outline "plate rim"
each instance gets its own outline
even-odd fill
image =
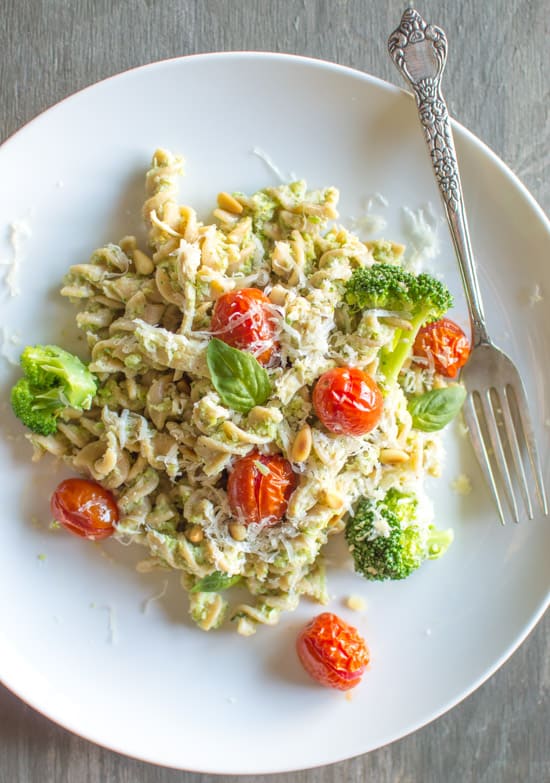
[[[225,772],[216,767],[205,765],[190,767],[175,766],[152,758],[145,753],[132,753],[102,739],[97,739],[92,732],[83,734],[56,715],[56,710],[38,706],[31,697],[22,695],[18,686],[9,684],[0,670],[0,682],[8,691],[37,712],[72,734],[118,754],[150,764],[166,768],[205,774],[224,774],[239,775],[262,774],[284,774],[338,763],[361,756],[404,738],[428,725],[461,703],[493,676],[524,642],[542,618],[550,604],[550,587],[545,597],[522,630],[489,668],[470,685],[420,722],[414,721],[396,737],[386,739],[368,750],[351,755],[343,755],[329,761],[311,764],[300,768],[281,766],[250,770],[233,768],[231,772]],[[360,81],[367,82],[385,91],[403,95],[414,101],[413,94],[381,78],[355,68],[324,59],[288,53],[259,50],[233,50],[224,52],[216,51],[170,57],[126,69],[101,79],[73,92],[42,110],[0,143],[0,158],[9,153],[12,143],[19,141],[29,129],[39,123],[47,115],[78,96],[114,80],[133,77],[143,72],[197,60],[256,59],[290,62],[344,74]],[[466,139],[495,164],[497,168],[518,191],[550,235],[550,221],[541,205],[511,168],[490,146],[457,120],[451,119],[454,132]]]

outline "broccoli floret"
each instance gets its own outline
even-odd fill
[[[452,295],[443,283],[426,273],[415,275],[395,264],[377,263],[372,266],[356,269],[347,283],[344,298],[352,313],[368,309],[385,309],[402,313],[410,324],[410,329],[395,329],[393,342],[380,350],[380,370],[384,376],[388,386],[396,381],[405,361],[409,355],[419,330],[424,324],[441,318],[453,303]]]
[[[97,380],[79,358],[56,346],[38,346],[26,346],[21,356],[20,361],[24,375],[14,386],[11,391],[11,402],[14,413],[27,427],[38,434],[47,435],[53,434],[57,428],[57,418],[64,408],[69,407],[79,410],[87,410],[91,407],[92,401],[97,389]]]
[[[382,500],[376,501],[363,497],[357,505],[354,516],[350,516],[346,529],[346,538],[355,563],[355,570],[370,580],[397,580],[406,578],[418,568],[424,560],[437,558],[443,555],[453,540],[453,530],[441,531],[430,525],[427,530],[416,524],[418,501],[415,495],[391,488]],[[374,525],[377,520],[388,527],[388,535],[380,534]]]

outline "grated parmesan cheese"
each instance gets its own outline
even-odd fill
[[[24,240],[31,236],[31,230],[29,225],[25,220],[21,219],[13,222],[9,224],[10,240],[12,251],[12,259],[5,261],[0,261],[1,264],[9,267],[4,277],[4,282],[12,298],[20,294],[20,289],[17,280],[17,276],[20,264],[23,258],[23,249]]]
[[[10,365],[18,366],[19,364],[18,360],[12,355],[12,346],[19,344],[21,341],[18,333],[10,333],[6,326],[2,326],[0,329],[1,338],[0,349],[0,356],[7,361]]]
[[[451,489],[457,494],[462,496],[466,496],[470,494],[472,490],[472,486],[470,478],[464,474],[459,474],[451,483]]]
[[[405,263],[415,272],[420,271],[426,262],[436,257],[440,251],[439,239],[437,235],[438,219],[429,203],[426,208],[420,208],[414,211],[406,207],[402,208],[403,222],[403,227],[407,248],[405,254]]]
[[[536,283],[532,292],[529,298],[529,304],[532,308],[537,304],[543,301],[544,298],[542,292],[540,284]]]
[[[149,597],[143,601],[142,606],[142,611],[145,615],[147,613],[150,605],[154,602],[162,599],[166,594],[168,587],[168,579],[164,580],[162,588],[160,592]]]
[[[361,612],[365,611],[367,607],[366,602],[361,596],[355,595],[349,595],[345,600],[345,605],[350,609],[354,611]]]
[[[383,231],[387,226],[387,222],[385,218],[379,215],[365,214],[359,217],[354,217],[350,219],[351,228],[358,233],[364,236],[370,236]]]
[[[295,181],[297,178],[296,174],[292,171],[287,175],[276,165],[270,155],[260,147],[256,146],[252,149],[251,153],[261,159],[280,181],[282,183],[286,183],[290,181]]]

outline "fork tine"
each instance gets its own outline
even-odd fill
[[[481,468],[491,489],[498,510],[501,523],[506,525],[506,520],[498,492],[489,457],[483,437],[477,413],[473,399],[473,393],[470,393],[464,403],[463,408],[463,414],[470,433],[471,442]]]
[[[506,396],[513,395],[514,400],[521,424],[523,437],[527,446],[528,455],[535,480],[535,486],[544,514],[548,516],[548,505],[540,461],[537,450],[535,436],[531,420],[528,411],[529,410],[527,398],[523,384],[519,377],[514,386],[510,385],[506,386]]]
[[[527,507],[529,519],[533,520],[534,514],[528,484],[515,425],[513,419],[508,396],[505,388],[504,393],[500,401],[508,440],[517,474],[520,478],[520,484],[522,493]]]
[[[485,419],[493,452],[500,471],[500,476],[510,505],[513,513],[514,522],[519,523],[519,513],[515,497],[514,490],[498,426],[491,396],[491,389],[487,389],[484,394],[479,394],[481,406]],[[498,392],[494,391],[498,399]]]

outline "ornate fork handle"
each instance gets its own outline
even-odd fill
[[[472,322],[473,345],[490,342],[487,332],[481,296],[474,263],[463,199],[462,190],[448,110],[442,94],[440,85],[447,58],[447,41],[444,31],[438,27],[426,23],[416,10],[409,8],[403,14],[400,25],[391,35],[388,41],[388,49],[399,71],[412,88],[416,101],[420,120],[423,127],[435,175],[443,201],[461,273]]]

